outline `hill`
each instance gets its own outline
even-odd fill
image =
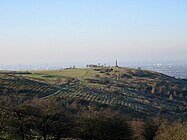
[[[129,113],[139,117],[143,117],[159,115],[163,115],[169,118],[174,119],[179,119],[186,120],[187,110],[187,82],[184,80],[174,78],[160,73],[144,70],[138,69],[134,69],[118,67],[95,67],[97,68],[75,69],[56,70],[50,71],[37,71],[13,73],[0,73],[0,93],[3,95],[9,95],[13,93],[26,96],[29,98],[37,96],[42,99],[53,99],[57,97],[64,99],[74,99],[78,101],[82,106],[88,107],[94,107],[98,108],[111,106],[111,107],[119,109],[123,112]]]

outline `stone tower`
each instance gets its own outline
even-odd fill
[[[118,67],[118,63],[116,59],[115,66],[116,67]]]

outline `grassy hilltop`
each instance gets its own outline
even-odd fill
[[[52,99],[57,97],[65,99],[76,99],[83,106],[89,107],[89,106],[98,108],[110,106],[120,108],[122,111],[130,113],[136,116],[151,116],[161,114],[173,119],[181,119],[186,120],[187,110],[187,81],[179,79],[155,72],[144,70],[138,69],[134,69],[118,67],[98,67],[96,68],[75,69],[55,70],[38,71],[22,72],[2,72],[0,78],[1,94],[9,95],[12,93],[16,93],[21,95],[25,95],[29,98],[36,96],[43,99],[51,98]]]

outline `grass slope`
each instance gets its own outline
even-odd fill
[[[186,119],[187,109],[187,82],[183,80],[177,79],[155,72],[145,70],[125,68],[109,67],[96,67],[98,68],[75,69],[56,70],[50,71],[33,71],[29,73],[15,74],[8,74],[10,75],[1,74],[1,94],[17,92],[18,93],[23,93],[29,95],[37,95],[43,98],[48,98],[61,97],[77,99],[88,102],[88,104],[92,103],[96,104],[114,106],[122,107],[137,113],[137,112],[142,113],[146,115],[155,115],[159,113],[163,113],[168,116],[175,118],[179,118]]]

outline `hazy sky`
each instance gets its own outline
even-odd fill
[[[50,63],[68,63],[107,62],[115,61],[116,59],[120,61],[151,61],[160,60],[164,61],[175,60],[187,60],[187,0],[0,0],[0,64],[27,64]]]

